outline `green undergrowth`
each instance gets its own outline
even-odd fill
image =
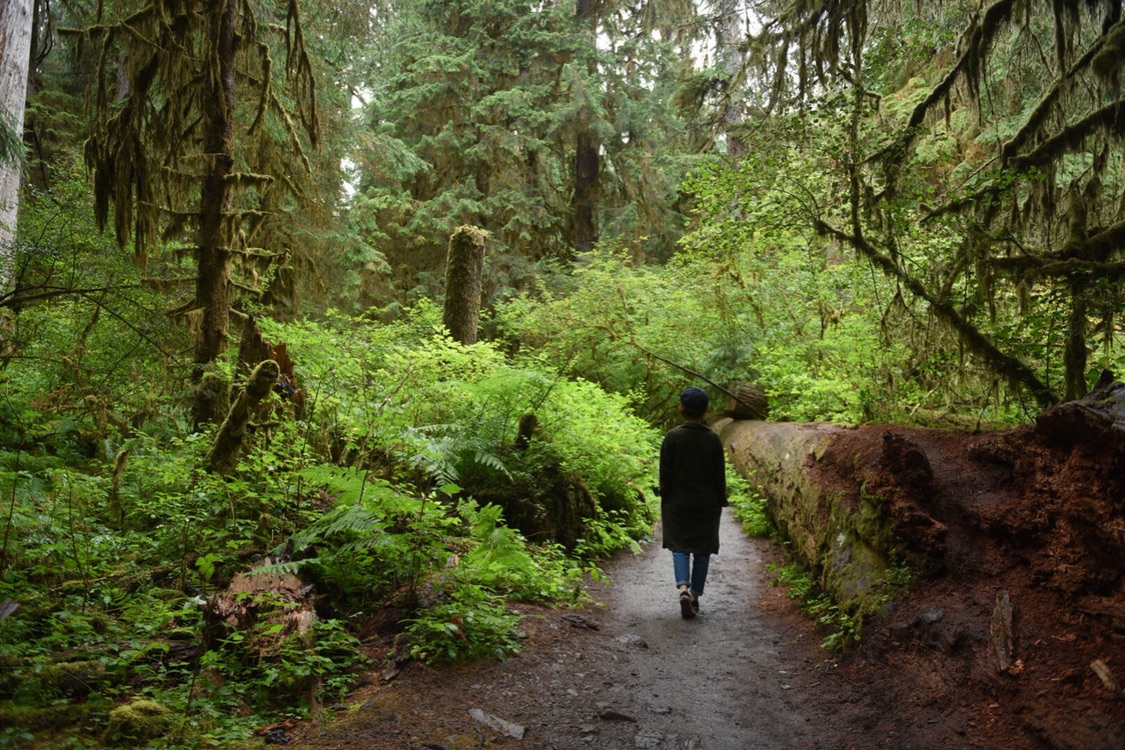
[[[752,488],[749,483],[728,464],[727,475],[728,498],[735,518],[740,522],[743,532],[753,537],[764,538],[773,538],[777,532],[776,526],[769,514],[766,498]]]
[[[812,617],[826,635],[821,642],[821,647],[831,651],[841,651],[851,644],[858,642],[862,634],[862,617],[856,613],[841,607],[817,585],[804,567],[796,561],[783,564],[767,563],[767,569],[773,579],[773,585],[786,587],[790,598],[796,600],[801,610]]]
[[[792,557],[789,551],[790,561],[786,563],[768,563],[766,567],[772,578],[773,585],[784,587],[790,598],[796,600],[800,609],[813,619],[824,634],[820,647],[833,652],[841,652],[862,639],[865,625],[868,619],[881,613],[914,583],[915,573],[907,564],[901,563],[890,568],[883,579],[874,585],[869,594],[852,606],[841,605],[817,583],[807,568]]]
[[[86,357],[114,367],[118,396],[106,400],[68,382],[65,369],[33,359],[12,361],[0,374],[0,747],[230,747],[251,743],[253,728],[312,712],[342,696],[363,668],[370,645],[395,640],[395,657],[435,663],[508,656],[519,650],[517,602],[563,607],[582,601],[584,582],[604,556],[637,546],[650,532],[655,513],[652,485],[659,432],[632,414],[626,399],[524,357],[517,367],[493,344],[458,345],[440,330],[438,308],[423,303],[395,325],[332,317],[319,324],[260,323],[268,340],[287,343],[304,403],[274,395],[256,421],[234,473],[224,477],[205,471],[213,432],[188,429],[184,393],[144,391],[152,363],[133,369],[108,356],[113,337],[90,337]],[[236,625],[215,615],[215,604],[237,576],[252,571],[267,581],[297,580],[306,594],[282,595],[276,584],[229,599],[250,614]],[[523,512],[523,528],[510,522],[513,509]],[[567,545],[552,537],[567,526]]]

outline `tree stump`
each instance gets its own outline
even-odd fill
[[[488,235],[484,230],[470,226],[461,226],[454,231],[449,240],[445,284],[445,300],[443,308],[443,323],[455,341],[467,345],[476,343],[479,317],[484,250]]]

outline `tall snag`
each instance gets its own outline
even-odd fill
[[[450,237],[447,256],[445,301],[443,308],[443,323],[455,340],[462,344],[468,345],[476,343],[481,300],[482,278],[485,245],[488,238],[487,233],[477,227],[461,226]]]

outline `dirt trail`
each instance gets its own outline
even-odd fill
[[[653,541],[642,554],[620,556],[606,567],[611,583],[592,592],[599,603],[581,612],[537,611],[524,620],[527,636],[523,655],[502,662],[440,670],[412,665],[390,685],[374,684],[360,690],[332,724],[300,730],[300,748],[432,749],[505,748],[626,750],[635,748],[717,750],[861,750],[880,747],[923,749],[956,746],[957,735],[938,712],[924,723],[923,737],[894,719],[896,708],[881,701],[876,691],[852,683],[830,663],[807,619],[797,614],[783,591],[771,585],[765,569],[770,543],[744,537],[728,511],[722,522],[720,554],[713,558],[700,618],[682,620],[676,600],[669,554]]]
[[[721,553],[713,558],[700,618],[683,620],[676,605],[670,555],[656,543],[650,544],[642,555],[618,559],[609,569],[610,579],[603,629],[627,643],[639,639],[648,646],[623,650],[619,656],[620,674],[614,680],[593,686],[585,698],[591,715],[601,703],[637,720],[635,724],[598,725],[598,747],[707,748],[711,750],[740,750],[751,747],[766,750],[829,746],[822,744],[824,715],[806,701],[804,690],[810,682],[825,679],[815,661],[823,657],[803,644],[805,633],[785,626],[778,617],[758,607],[761,599],[779,594],[765,581],[763,551],[740,533],[736,522],[726,513],[721,526]],[[548,747],[581,747],[561,738],[545,738]]]

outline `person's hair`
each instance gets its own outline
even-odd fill
[[[681,404],[681,412],[684,417],[690,419],[702,419],[706,412],[706,408],[703,409],[691,408],[685,405]]]

